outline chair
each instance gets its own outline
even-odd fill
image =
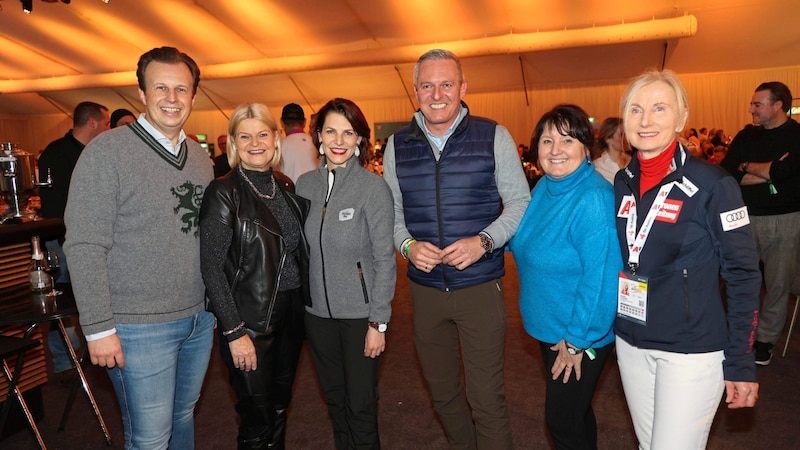
[[[790,324],[790,326],[787,333],[785,345],[784,349],[781,356],[785,358],[788,347],[790,339],[798,314],[798,309],[800,309],[800,296],[795,296],[795,305],[794,310]]]
[[[8,382],[8,392],[5,400],[0,418],[0,434],[4,428],[11,408],[11,397],[15,397],[20,406],[41,449],[46,450],[46,447],[33,417],[17,385],[22,373],[25,352],[34,348],[39,345],[39,341],[33,339],[0,335],[0,358],[2,361],[2,370],[4,375]],[[16,356],[13,373],[10,369],[8,359]]]

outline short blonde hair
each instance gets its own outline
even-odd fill
[[[656,82],[660,81],[666,83],[672,90],[676,97],[678,109],[678,114],[685,114],[683,126],[688,122],[688,115],[689,111],[688,102],[688,95],[684,86],[676,74],[670,70],[659,71],[654,69],[645,72],[633,79],[629,84],[623,94],[620,105],[621,115],[624,119],[631,105],[633,96],[642,88]]]
[[[227,157],[230,167],[234,168],[239,165],[240,161],[236,144],[235,135],[238,128],[245,119],[256,119],[268,127],[275,136],[276,148],[272,159],[268,165],[272,168],[278,167],[281,159],[281,141],[276,120],[265,105],[258,103],[248,103],[238,106],[231,116],[228,127]]]

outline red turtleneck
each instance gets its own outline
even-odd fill
[[[655,157],[648,159],[643,159],[639,158],[641,172],[640,185],[640,198],[649,190],[658,184],[670,171],[670,164],[673,159],[677,145],[677,141],[674,141],[668,148]]]

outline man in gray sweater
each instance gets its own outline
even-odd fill
[[[203,192],[213,176],[210,160],[197,143],[187,138],[182,128],[191,111],[199,81],[199,68],[189,56],[167,46],[142,54],[137,69],[140,97],[147,110],[130,126],[116,128],[98,136],[84,149],[73,174],[65,216],[66,234],[65,250],[70,262],[72,284],[92,363],[107,368],[120,404],[127,448],[194,448],[194,410],[209,361],[213,338],[214,317],[204,309],[204,287],[200,272],[198,221]]]

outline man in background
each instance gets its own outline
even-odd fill
[[[40,213],[42,217],[63,219],[72,174],[79,157],[87,144],[98,135],[110,127],[109,111],[106,107],[97,103],[86,101],[78,104],[73,111],[73,127],[62,137],[50,143],[41,154],[38,160],[40,182],[44,182],[50,173],[53,184],[49,187],[40,187],[39,192],[41,203]],[[56,379],[61,385],[69,385],[75,376],[68,353],[59,333],[52,329],[48,335],[48,346],[52,354],[53,368]],[[70,283],[67,261],[62,248],[63,236],[57,240],[45,241],[46,250],[57,252],[61,268],[53,274],[54,282],[61,283]],[[75,349],[79,348],[81,341],[74,326],[67,326],[67,333]]]
[[[778,340],[786,321],[788,302],[793,281],[798,271],[797,258],[800,251],[800,125],[786,114],[791,106],[792,94],[784,83],[775,81],[759,84],[752,97],[749,111],[756,126],[747,126],[736,135],[721,165],[739,181],[743,199],[748,209],[759,256],[764,266],[763,270],[766,292],[762,300],[754,346],[756,364],[762,366],[770,365],[774,345]]]
[[[85,101],[78,104],[73,112],[73,127],[62,137],[50,143],[41,154],[38,161],[39,177],[42,182],[47,178],[48,170],[52,178],[52,187],[40,189],[40,194],[42,206],[40,212],[43,217],[63,219],[71,177],[76,164],[85,146],[95,137],[104,131],[110,129],[110,122],[109,111],[105,106],[92,102]]]
[[[135,122],[100,135],[84,151],[74,171],[65,217],[67,231],[65,249],[71,265],[73,289],[92,364],[106,367],[118,398],[125,435],[125,448],[150,449],[194,449],[194,412],[208,365],[213,342],[214,316],[205,310],[205,288],[201,277],[198,230],[199,210],[205,188],[214,177],[209,157],[197,142],[187,138],[182,128],[192,111],[201,72],[193,59],[171,46],[149,50],[139,58],[137,72],[140,98],[146,110]]]
[[[395,244],[409,263],[408,269],[417,353],[437,412],[453,449],[511,449],[512,441],[503,377],[504,363],[505,313],[501,279],[504,274],[504,245],[514,234],[530,200],[530,193],[514,141],[507,129],[491,120],[471,115],[463,100],[467,87],[458,57],[447,50],[431,50],[420,57],[414,69],[414,88],[419,107],[410,124],[393,135],[386,145],[384,156],[384,177],[393,194],[395,211]],[[466,386],[462,386],[462,365]]]
[[[217,146],[221,154],[214,158],[214,177],[217,178],[222,176],[226,174],[231,170],[228,159],[227,150],[227,135],[222,133],[217,139]]]
[[[281,125],[286,135],[281,144],[281,171],[296,182],[300,175],[317,168],[319,163],[317,153],[310,135],[305,133],[306,121],[302,107],[294,103],[283,106],[281,117]],[[314,129],[309,131],[316,132]]]

